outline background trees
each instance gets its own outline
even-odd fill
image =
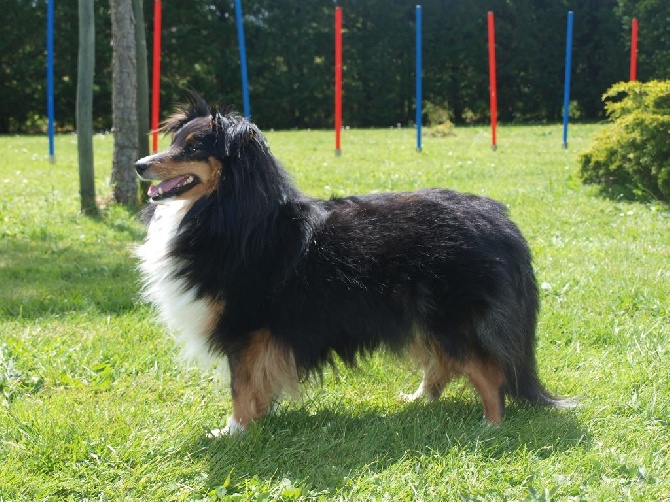
[[[670,78],[670,1],[657,0],[424,0],[424,97],[427,102],[448,107],[456,122],[487,119],[488,85],[486,53],[486,11],[494,10],[496,18],[500,118],[504,121],[557,120],[561,115],[566,12],[575,10],[572,107],[583,119],[603,118],[602,94],[614,83],[628,79],[630,19],[637,16],[640,22],[639,79]],[[329,0],[244,0],[252,116],[263,128],[332,127],[333,117],[333,2]],[[344,12],[344,124],[354,126],[387,126],[410,123],[414,113],[414,3],[403,0],[338,0]],[[232,0],[196,0],[166,3],[163,14],[162,105],[167,112],[173,103],[184,99],[184,88],[196,89],[212,100],[241,109],[240,71]],[[0,0],[0,23],[4,28],[0,43],[0,133],[38,130],[44,125],[45,79],[44,29],[46,0]],[[77,2],[56,2],[56,118],[59,129],[74,129],[77,61]],[[95,62],[94,128],[111,129],[111,22],[108,2],[95,2],[96,57]],[[147,33],[152,34],[152,1],[143,2]]]

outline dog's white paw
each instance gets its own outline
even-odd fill
[[[245,431],[245,427],[238,423],[232,416],[228,418],[227,423],[225,427],[221,429],[213,429],[206,435],[207,439],[218,439],[224,437],[231,436],[243,433]]]
[[[422,398],[424,394],[421,388],[415,392],[410,394],[411,393],[400,393],[399,396],[403,401],[410,403],[418,400]]]

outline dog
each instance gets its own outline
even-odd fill
[[[238,433],[266,414],[274,401],[338,358],[349,366],[381,347],[410,356],[424,370],[421,385],[408,399],[426,398],[437,401],[451,379],[465,374],[482,399],[485,420],[494,426],[503,422],[506,395],[550,407],[571,407],[574,402],[551,395],[539,380],[535,352],[539,296],[528,244],[502,204],[488,198],[442,189],[427,189],[411,192],[362,195],[320,200],[301,193],[270,149],[259,128],[237,114],[219,112],[194,93],[188,106],[181,108],[164,123],[163,130],[173,138],[168,150],[139,159],[134,167],[142,180],[150,181],[147,238],[138,249],[144,296],[157,307],[160,318],[185,341],[191,353],[204,352],[227,357],[234,408],[224,429],[213,431],[214,436]]]

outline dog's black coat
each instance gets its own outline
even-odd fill
[[[250,333],[263,328],[293,352],[300,377],[317,372],[336,355],[347,363],[354,364],[358,358],[383,345],[400,352],[417,337],[434,338],[451,359],[461,361],[473,356],[497,363],[504,371],[507,386],[501,391],[549,406],[558,403],[538,381],[534,348],[539,295],[528,245],[502,204],[483,197],[439,189],[317,200],[301,193],[272,154],[259,130],[240,116],[218,114],[198,99],[189,111],[166,125],[168,132],[180,134],[191,127],[197,138],[196,147],[183,156],[215,157],[224,165],[219,186],[214,192],[196,201],[183,219],[170,251],[181,265],[174,272],[201,296],[226,302],[210,340],[214,351],[226,353],[232,361],[248,347]],[[195,118],[212,116],[208,127],[192,125]]]

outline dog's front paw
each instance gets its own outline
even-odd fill
[[[231,436],[243,433],[245,431],[245,427],[238,422],[237,422],[232,416],[228,418],[226,426],[222,429],[213,429],[206,435],[207,439],[216,439],[228,436]]]
[[[401,393],[400,392],[399,397],[402,401],[409,403],[416,401],[422,397],[422,395],[417,393]]]
[[[400,399],[406,402],[410,403],[421,399],[425,397],[424,389],[420,386],[414,393],[400,393],[399,395]]]

